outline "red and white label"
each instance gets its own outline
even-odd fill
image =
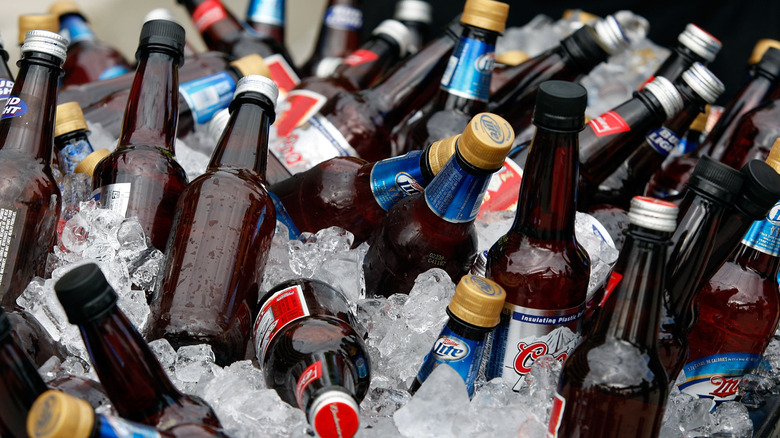
[[[622,274],[616,272],[612,272],[605,287],[604,295],[599,303],[599,307],[603,307],[609,297],[614,290],[622,279]]]
[[[264,58],[264,61],[270,70],[271,78],[276,84],[282,95],[286,95],[300,83],[300,79],[284,57],[278,54],[275,54]]]
[[[203,32],[217,22],[227,18],[227,12],[222,4],[219,0],[206,0],[196,7],[192,14],[192,19],[195,26],[198,31]]]
[[[349,156],[358,157],[357,153],[344,136],[323,114],[317,113],[306,121],[303,125],[293,129],[289,135],[283,136],[279,135],[276,124],[272,126],[270,132],[269,149],[292,174],[303,172],[326,160],[339,156]]]
[[[293,90],[288,93],[287,99],[287,105],[275,123],[277,135],[285,137],[291,134],[294,129],[307,121],[319,111],[324,106],[327,101],[326,97],[318,93],[307,90]]]
[[[303,317],[310,315],[303,293],[302,289],[299,285],[295,285],[275,293],[262,305],[254,326],[255,345],[258,359],[262,362],[269,344],[275,335],[284,327],[294,321]]]
[[[596,118],[591,120],[589,124],[593,130],[596,136],[601,137],[630,131],[630,127],[621,116],[613,111],[609,111]]]
[[[301,409],[305,410],[306,408],[303,404],[302,399],[304,391],[308,385],[322,377],[322,361],[317,361],[306,368],[299,378],[296,387],[296,391],[295,391],[297,403]]]
[[[357,433],[359,426],[359,417],[354,407],[347,403],[340,401],[333,401],[324,406],[315,413],[313,424],[317,436],[321,438],[351,438]]]
[[[566,401],[561,395],[556,392],[554,397],[550,421],[548,427],[547,438],[557,438],[563,415],[565,407]]]
[[[363,49],[358,49],[343,60],[342,64],[350,66],[357,66],[369,62],[375,61],[379,58],[377,54],[369,50]]]
[[[522,180],[523,169],[511,159],[507,157],[502,168],[491,176],[478,214],[478,218],[483,218],[487,213],[491,212],[508,210],[512,211],[516,209],[518,196]]]

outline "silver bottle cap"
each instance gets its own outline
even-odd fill
[[[622,51],[629,47],[630,42],[617,19],[614,16],[610,15],[605,18],[596,22],[593,26],[604,47],[611,56]]]
[[[420,0],[401,0],[396,5],[395,12],[393,18],[400,21],[405,21],[420,22],[430,24],[432,20],[432,10],[431,6],[428,2]]]
[[[145,23],[149,21],[156,20],[165,20],[174,22],[179,23],[171,11],[165,8],[157,8],[148,12],[144,17],[143,22]]]
[[[657,77],[651,82],[645,85],[644,90],[646,90],[650,93],[659,101],[663,108],[667,119],[672,117],[683,109],[684,103],[682,97],[679,92],[671,82],[664,77],[660,76]]]
[[[402,22],[392,19],[388,20],[385,20],[376,27],[372,33],[372,35],[384,34],[394,40],[399,45],[400,51],[400,56],[402,57],[406,56],[409,45],[412,44],[412,35],[409,29]]]
[[[628,218],[631,224],[654,230],[666,232],[674,232],[676,228],[676,222],[678,211],[678,207],[672,203],[654,198],[641,196],[636,196],[631,200]]]
[[[228,122],[230,117],[230,113],[228,108],[225,108],[215,113],[211,120],[207,124],[206,128],[209,136],[211,138],[216,142],[219,140]]]
[[[725,90],[724,84],[707,68],[703,64],[696,62],[687,70],[682,75],[683,81],[689,85],[694,92],[704,99],[706,103],[713,104],[715,101]]]
[[[238,82],[234,96],[234,100],[240,93],[251,92],[259,93],[269,98],[274,105],[274,109],[276,107],[278,96],[278,88],[274,81],[262,75],[248,75],[241,78]]]
[[[684,31],[678,36],[678,41],[692,51],[708,62],[712,62],[721,48],[721,42],[711,35],[694,24],[690,23],[686,27]]]
[[[62,61],[66,59],[68,43],[68,39],[59,34],[53,32],[42,30],[30,30],[25,35],[25,40],[21,48],[21,54],[32,51],[37,51],[49,54],[58,58]]]

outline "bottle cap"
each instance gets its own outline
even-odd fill
[[[478,168],[488,170],[495,170],[501,167],[514,141],[514,132],[509,123],[501,117],[491,113],[479,113],[473,117],[464,130],[458,142],[457,149],[462,157],[469,163]]]
[[[773,144],[768,155],[766,159],[766,163],[770,165],[776,172],[780,173],[780,138],[777,138]]]
[[[767,48],[756,67],[756,71],[758,74],[762,74],[769,77],[774,82],[780,75],[780,47],[767,47]]]
[[[62,0],[56,2],[50,6],[48,12],[53,15],[57,17],[67,14],[78,14],[84,17],[84,16],[79,7],[75,2],[68,0]]]
[[[456,135],[432,143],[429,148],[428,153],[428,160],[431,171],[435,176],[443,167],[455,153],[457,147],[457,143],[461,136],[461,134]]]
[[[531,57],[525,51],[519,50],[511,50],[503,53],[495,57],[495,62],[503,64],[509,66],[515,66],[527,61]]]
[[[93,409],[89,403],[81,399],[59,391],[48,390],[38,396],[31,407],[27,417],[27,432],[29,436],[40,438],[88,438],[91,434],[95,419],[95,415]]]
[[[750,218],[754,220],[761,220],[780,198],[780,174],[770,165],[760,160],[751,160],[742,167],[741,171],[744,181],[740,191],[734,201],[740,210]],[[780,150],[780,140],[776,144]]]
[[[562,81],[545,81],[539,87],[533,114],[533,123],[538,126],[558,130],[580,131],[584,126],[584,114],[587,103],[587,92],[585,88],[577,83]]]
[[[19,31],[18,36],[18,44],[22,45],[24,43],[27,32],[34,30],[45,30],[56,33],[59,32],[59,21],[57,16],[48,13],[46,14],[30,14],[20,15],[18,19],[18,27]]]
[[[269,99],[275,108],[278,97],[278,88],[275,82],[269,78],[261,75],[248,75],[239,79],[234,96],[234,100],[240,93],[253,92],[258,93],[263,95]]]
[[[663,108],[667,119],[671,118],[684,108],[684,102],[679,92],[669,80],[662,76],[658,76],[651,82],[645,85],[644,90],[653,95]]]
[[[358,406],[353,397],[343,391],[335,390],[331,390],[322,393],[315,399],[311,406],[309,413],[309,421],[318,436],[322,438],[348,438],[352,437],[357,433],[359,426]]]
[[[493,281],[477,275],[467,275],[462,277],[456,288],[455,293],[448,307],[452,314],[467,323],[480,327],[491,328],[496,326],[500,321],[500,315],[506,298],[506,294],[503,288]]]
[[[93,177],[95,170],[99,162],[103,160],[106,157],[110,155],[110,150],[103,148],[101,148],[94,151],[82,159],[77,165],[74,169],[74,173],[81,173]]]
[[[432,21],[431,5],[426,1],[420,0],[400,0],[396,5],[395,12],[393,18],[400,21],[415,22],[430,24]]]
[[[141,48],[174,51],[176,55],[179,66],[183,65],[184,59],[185,31],[183,27],[175,22],[167,20],[152,20],[144,23],[140,34],[138,48],[136,52],[136,59],[139,60]]]
[[[143,21],[144,23],[149,21],[156,20],[165,20],[178,23],[178,21],[175,17],[171,11],[165,8],[156,8],[148,12],[144,17]]]
[[[491,0],[466,0],[460,22],[463,24],[480,28],[499,33],[503,33],[509,9],[509,5],[502,2]]]
[[[753,65],[758,64],[762,58],[769,48],[773,48],[780,49],[780,41],[772,39],[760,39],[755,45],[747,64]]]
[[[270,78],[271,74],[269,69],[262,56],[255,54],[252,54],[245,56],[231,62],[230,65],[236,68],[240,72],[242,76],[257,75],[261,75]]]
[[[59,279],[53,286],[71,324],[78,324],[99,316],[114,306],[118,298],[116,293],[108,283],[100,268],[93,262],[74,268]]]
[[[594,14],[577,9],[565,9],[562,15],[563,19],[571,21],[578,21],[583,24],[589,24],[598,21],[602,18]]]
[[[608,58],[609,52],[605,45],[594,28],[589,25],[584,25],[567,37],[561,40],[560,44],[569,54],[581,70],[588,71]]]
[[[689,23],[684,30],[678,37],[678,41],[683,45],[698,55],[707,62],[712,62],[721,48],[721,42],[716,38],[693,23]]]
[[[705,105],[704,111],[699,114],[690,125],[689,130],[693,131],[704,132],[706,129],[706,124],[709,118],[711,107],[710,105]]]
[[[225,108],[215,113],[211,120],[207,123],[207,130],[209,137],[215,141],[219,140],[228,122],[230,117],[230,113],[228,108]]]
[[[718,97],[723,93],[725,89],[724,85],[709,69],[699,62],[695,62],[690,68],[682,73],[682,80],[691,87],[692,90],[703,99],[706,103],[713,104]]]
[[[67,102],[57,106],[55,120],[54,136],[58,137],[65,134],[79,130],[86,130],[88,129],[82,110],[77,102]]]
[[[44,30],[31,30],[26,33],[24,43],[21,48],[21,54],[33,51],[42,52],[57,57],[63,62],[66,58],[67,52],[68,40],[57,33]]]
[[[723,203],[728,203],[732,201],[740,190],[743,182],[743,177],[741,173],[731,167],[709,157],[705,155],[700,158],[687,183],[688,187],[698,192],[706,194],[718,200]]]
[[[10,320],[4,310],[0,306],[0,340],[11,334],[12,329]]]
[[[642,196],[637,196],[631,199],[628,215],[629,223],[653,230],[667,232],[674,232],[677,225],[676,221],[678,212],[678,206],[673,203],[654,198]]]
[[[401,57],[406,56],[409,47],[412,42],[412,34],[408,27],[399,21],[393,20],[385,20],[376,27],[372,33],[372,35],[377,35],[381,34],[385,35],[397,43],[399,47],[399,52]]]
[[[622,51],[629,47],[630,42],[621,25],[615,17],[609,14],[605,19],[596,21],[593,26],[599,38],[610,55],[613,55]]]

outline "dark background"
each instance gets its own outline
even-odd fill
[[[723,106],[736,94],[746,76],[746,64],[754,45],[759,39],[768,38],[780,40],[780,0],[713,0],[709,1],[691,0],[621,1],[611,0],[597,1],[529,0],[517,1],[509,0],[510,8],[507,26],[522,26],[540,12],[558,20],[565,9],[579,9],[602,17],[619,10],[630,10],[646,18],[650,24],[649,38],[655,43],[670,48],[676,45],[678,35],[688,23],[694,23],[722,41],[723,45],[716,59],[709,67],[726,84],[726,90],[717,103]],[[434,16],[429,37],[435,35],[452,17],[461,12],[465,0],[428,0],[432,7]],[[395,1],[380,1],[364,0],[364,31],[367,36],[382,20],[393,16]]]

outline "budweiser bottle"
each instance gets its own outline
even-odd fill
[[[341,63],[346,56],[358,49],[360,42],[360,34],[363,24],[363,17],[361,9],[362,0],[329,0],[327,5],[314,52],[301,68],[303,76],[329,77]]]
[[[0,39],[0,107],[4,107],[6,101],[9,97],[14,84],[14,77],[9,68],[8,64],[9,56],[4,47],[4,43],[1,36]]]
[[[0,241],[0,296],[5,307],[13,308],[17,299],[34,276],[44,276],[47,255],[53,247],[56,239],[56,225],[61,206],[61,195],[50,168],[56,103],[57,82],[62,72],[61,67],[66,55],[66,40],[59,35],[48,31],[30,31],[22,47],[19,74],[0,117],[0,223],[3,237]]]
[[[95,370],[117,412],[124,418],[160,428],[164,430],[180,424],[195,423],[220,427],[219,421],[210,407],[199,398],[182,394],[174,386],[141,335],[117,306],[117,296],[96,264],[90,263],[75,268],[60,278],[54,286],[58,298],[72,324],[78,325],[84,342]]]
[[[656,343],[662,307],[666,255],[671,233],[675,230],[677,206],[671,203],[643,197],[635,197],[631,202],[626,242],[612,273],[618,284],[605,299],[602,311],[598,316],[593,329],[573,351],[565,362],[554,399],[548,437],[658,437],[669,390],[669,379],[660,361]]]
[[[156,288],[148,332],[151,339],[166,337],[176,349],[182,345],[208,343],[212,346],[218,364],[227,365],[244,357],[251,330],[252,316],[256,314],[257,296],[276,223],[273,204],[264,187],[264,180],[267,156],[268,130],[275,117],[274,109],[278,91],[272,80],[261,76],[248,76],[240,80],[231,107],[231,118],[204,174],[191,182],[182,193],[177,204],[173,231],[166,250],[166,263]]]
[[[283,46],[285,42],[285,0],[250,0],[248,3],[247,17],[246,21],[251,27],[255,31],[261,36],[271,38]]]
[[[24,42],[26,37],[26,33],[32,30],[45,30],[50,32],[57,33],[60,31],[59,21],[57,16],[49,13],[45,13],[41,14],[26,14],[18,16],[18,44],[21,46]]]
[[[514,139],[514,133],[506,121],[490,113],[477,114],[470,122],[457,142],[455,155],[451,157],[422,193],[407,197],[396,203],[388,212],[381,225],[370,238],[371,245],[363,263],[367,295],[387,297],[395,293],[409,293],[418,274],[435,267],[445,270],[454,281],[459,281],[462,276],[468,273],[477,253],[474,223],[491,175],[501,168]]]
[[[532,148],[527,160],[517,204],[517,214],[511,229],[492,246],[487,257],[486,276],[505,288],[507,296],[499,325],[493,335],[491,353],[486,372],[488,379],[501,377],[519,391],[534,360],[543,355],[550,355],[563,362],[572,349],[585,303],[590,267],[589,259],[575,239],[574,229],[578,165],[578,134],[582,130],[587,97],[585,89],[577,84],[560,81],[547,81],[540,86],[534,113],[534,123],[537,127]]]
[[[678,45],[673,48],[672,53],[668,56],[651,77],[647,80],[645,84],[650,82],[657,77],[662,76],[672,81],[677,80],[683,72],[692,66],[696,61],[706,65],[713,61],[720,50],[721,46],[721,42],[716,38],[695,24],[689,23],[684,30],[678,37]]]
[[[364,334],[343,295],[332,287],[318,280],[298,279],[284,282],[271,289],[261,301],[259,314],[254,326],[255,347],[268,387],[274,388],[282,400],[303,410],[316,434],[322,437],[353,437],[359,428],[358,406],[368,391],[371,373],[371,362],[363,338]]]
[[[432,19],[432,9],[430,4],[425,0],[399,0],[396,4],[395,12],[393,18],[402,23],[411,31],[411,38],[408,47],[408,54],[416,54],[428,40],[429,29]]]

